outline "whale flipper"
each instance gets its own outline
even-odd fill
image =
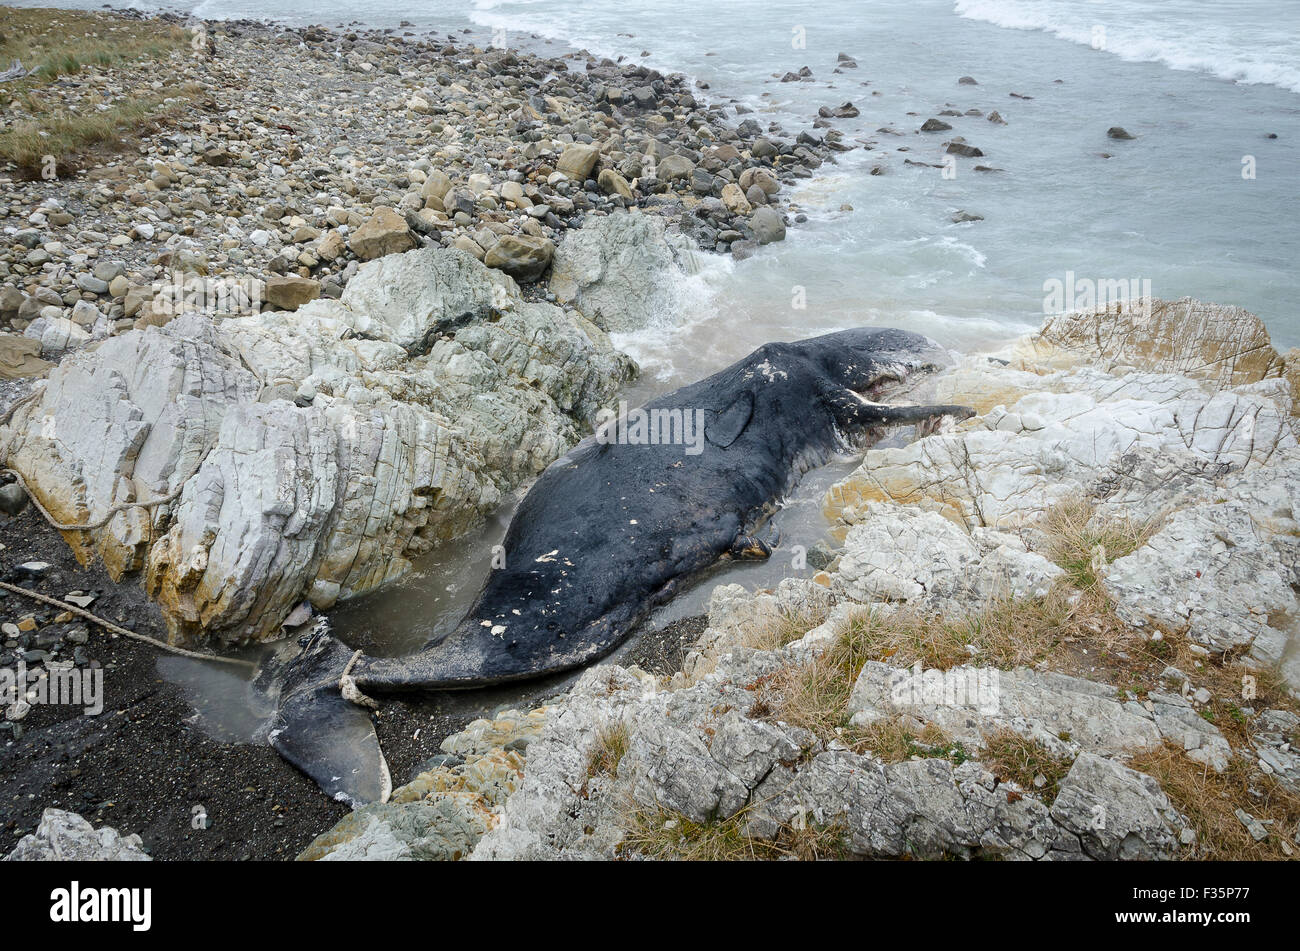
[[[355,806],[388,800],[392,787],[390,774],[368,709],[345,698],[339,684],[354,652],[322,630],[313,633],[302,649],[279,673],[280,693],[269,736],[270,744],[289,762],[317,782],[327,794]]]
[[[744,392],[706,424],[705,435],[709,442],[720,448],[725,449],[734,443],[749,424],[754,410],[754,400],[752,394]]]

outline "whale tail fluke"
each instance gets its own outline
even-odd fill
[[[306,638],[297,654],[265,665],[258,679],[274,683],[278,688],[277,703],[268,738],[274,750],[312,779],[330,796],[355,806],[387,801],[392,789],[391,778],[369,709],[346,676],[355,652],[320,628]]]

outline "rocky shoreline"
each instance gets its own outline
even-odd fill
[[[361,262],[420,246],[458,248],[526,283],[541,275],[562,235],[593,217],[632,206],[663,220],[703,249],[743,254],[783,235],[788,214],[778,194],[829,159],[830,147],[808,135],[789,143],[780,131],[698,99],[683,77],[572,53],[551,57],[404,32],[277,28],[247,21],[199,23],[205,43],[172,51],[163,61],[84,70],[41,91],[71,109],[138,96],[164,71],[171,86],[188,89],[190,112],[140,136],[133,155],[60,157],[55,181],[41,178],[37,169],[13,168],[0,184],[0,215],[13,230],[0,256],[0,320],[18,334],[44,318],[35,335],[45,353],[147,324],[160,324],[182,310],[196,278],[226,284],[235,313],[255,302],[291,309],[315,297],[338,298]],[[15,127],[29,118],[16,98],[11,122]]]
[[[301,858],[1289,858],[1300,848],[1300,653],[1296,652],[1300,353],[1277,354],[1258,320],[1241,310],[1183,300],[1062,316],[998,353],[967,356],[932,382],[938,401],[976,406],[975,419],[868,455],[823,501],[834,549],[823,571],[759,592],[719,585],[707,616],[646,634],[627,657],[594,667],[538,707],[451,716],[434,700],[387,703],[376,719],[400,786],[389,800],[345,814],[264,745],[212,741],[194,725],[185,695],[155,669],[156,650],[7,594],[1,667],[21,662],[44,675],[107,668],[104,719],[19,698],[4,709],[0,796],[15,803],[0,844],[28,857]],[[580,439],[638,370],[609,340],[669,309],[697,251],[748,255],[798,218],[781,193],[839,150],[836,135],[789,137],[699,99],[682,78],[571,53],[556,57],[393,31],[289,29],[237,21],[208,24],[159,60],[81,71],[48,90],[68,103],[128,97],[165,73],[191,104],[120,153],[83,154],[67,178],[27,180],[17,165],[1,180],[0,431],[3,578],[174,645],[227,651],[299,634],[341,600],[376,589],[433,546],[465,533]],[[191,825],[194,804],[216,824]]]
[[[723,584],[713,590],[707,622],[680,663],[646,671],[633,659],[589,667],[573,686],[533,708],[501,710],[442,737],[436,753],[386,801],[352,811],[300,853],[303,860],[945,858],[1032,860],[1294,858],[1300,846],[1300,671],[1297,666],[1295,546],[1300,534],[1300,427],[1296,423],[1297,354],[1277,355],[1258,320],[1246,312],[1185,300],[1057,318],[1001,351],[964,358],[933,381],[936,394],[978,407],[976,418],[899,446],[869,450],[858,470],[832,487],[823,500],[835,549],[825,569],[760,592]],[[60,835],[82,849],[113,855],[132,844],[52,812],[22,852],[41,856]]]

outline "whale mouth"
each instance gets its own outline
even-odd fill
[[[849,388],[865,400],[875,403],[887,402],[891,397],[897,397],[909,392],[918,385],[920,379],[942,370],[944,366],[936,362],[924,361],[900,361],[894,363],[881,365],[869,378],[864,385]]]
[[[893,370],[885,370],[874,376],[865,387],[852,389],[859,396],[872,402],[883,402],[885,397],[898,390],[907,383],[912,374]]]
[[[861,353],[865,361],[869,361],[868,377],[864,385],[849,388],[870,402],[886,402],[914,392],[927,379],[956,365],[957,355],[931,338],[909,334],[910,339],[904,344],[883,350],[870,344],[852,346],[854,353]]]

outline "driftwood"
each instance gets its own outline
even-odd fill
[[[0,73],[0,82],[4,82],[23,78],[28,75],[30,71],[26,70],[18,60],[14,60],[8,69]]]

